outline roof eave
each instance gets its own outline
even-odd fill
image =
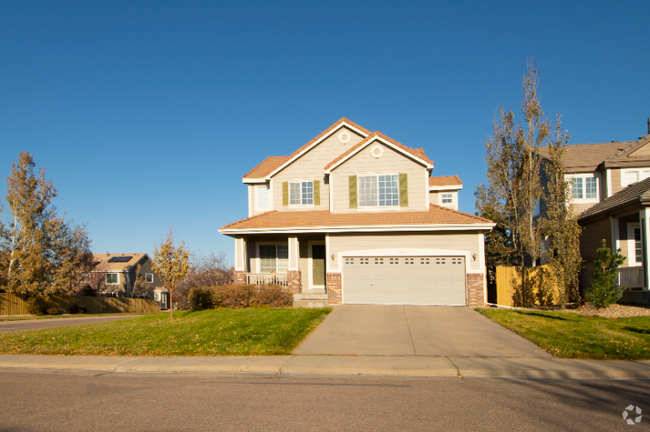
[[[443,186],[429,186],[429,191],[439,191],[458,190],[462,190],[464,186],[460,185],[447,185]]]
[[[477,223],[475,224],[431,224],[409,225],[385,225],[363,226],[326,226],[304,227],[286,227],[264,228],[223,228],[217,231],[225,235],[249,234],[272,233],[292,233],[317,232],[335,233],[342,232],[381,232],[404,231],[457,231],[480,230],[490,231],[497,225],[494,223]]]

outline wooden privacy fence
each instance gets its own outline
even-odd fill
[[[521,267],[496,267],[497,305],[514,307],[513,296],[515,289],[515,285],[521,282]],[[530,270],[532,276],[541,269],[545,269],[549,266],[540,266]],[[555,297],[558,294],[556,285],[555,290]]]
[[[87,313],[95,314],[104,313],[149,313],[160,312],[160,303],[153,300],[131,298],[109,297],[105,298],[99,297],[73,296],[51,296],[41,301],[41,310],[45,310],[49,308],[55,308],[61,313],[70,313],[73,305],[85,308]],[[29,314],[26,302],[16,295],[9,293],[0,293],[0,315],[25,315]]]

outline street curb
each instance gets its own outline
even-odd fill
[[[231,357],[120,357],[74,356],[1,355],[0,360],[0,371],[9,372],[13,370],[81,370],[114,373],[154,373],[159,374],[182,373],[192,373],[311,376],[381,376],[404,377],[547,379],[650,379],[650,361],[612,361],[534,358],[495,358],[396,356],[253,356]]]

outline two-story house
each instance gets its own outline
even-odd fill
[[[592,144],[570,145],[566,147],[565,167],[572,186],[572,205],[578,215],[578,222],[583,228],[580,247],[582,256],[586,263],[581,275],[580,285],[581,291],[585,292],[592,280],[594,260],[599,258],[596,251],[604,238],[609,248],[620,249],[627,258],[619,272],[619,284],[628,288],[621,301],[650,303],[650,276],[649,272],[650,238],[650,207],[650,172],[650,122],[648,134],[635,141]]]
[[[223,226],[220,232],[235,239],[235,281],[241,283],[281,283],[293,293],[296,302],[321,300],[333,304],[483,305],[486,299],[485,284],[484,236],[495,225],[489,220],[457,211],[458,193],[463,184],[457,176],[432,178],[433,163],[422,149],[410,148],[378,132],[371,132],[344,117],[288,156],[269,156],[242,178],[248,189],[248,218]]]
[[[94,254],[94,260],[96,265],[92,273],[101,275],[104,280],[102,286],[104,287],[99,294],[103,296],[126,297],[134,297],[133,289],[136,279],[139,277],[143,278],[147,291],[143,297],[161,302],[163,309],[167,307],[168,290],[164,287],[164,283],[155,273],[152,268],[151,259],[146,253],[132,253],[130,254]]]

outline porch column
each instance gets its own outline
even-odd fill
[[[288,237],[288,287],[289,291],[295,294],[301,293],[301,274],[299,270],[299,243],[297,237]]]
[[[643,256],[644,286],[644,290],[648,290],[650,286],[649,257],[650,253],[650,208],[644,206],[644,209],[640,211],[639,216],[640,221]]]
[[[234,283],[243,284],[247,282],[246,277],[247,270],[246,259],[246,240],[243,238],[235,238],[235,269],[233,277],[234,277]]]

